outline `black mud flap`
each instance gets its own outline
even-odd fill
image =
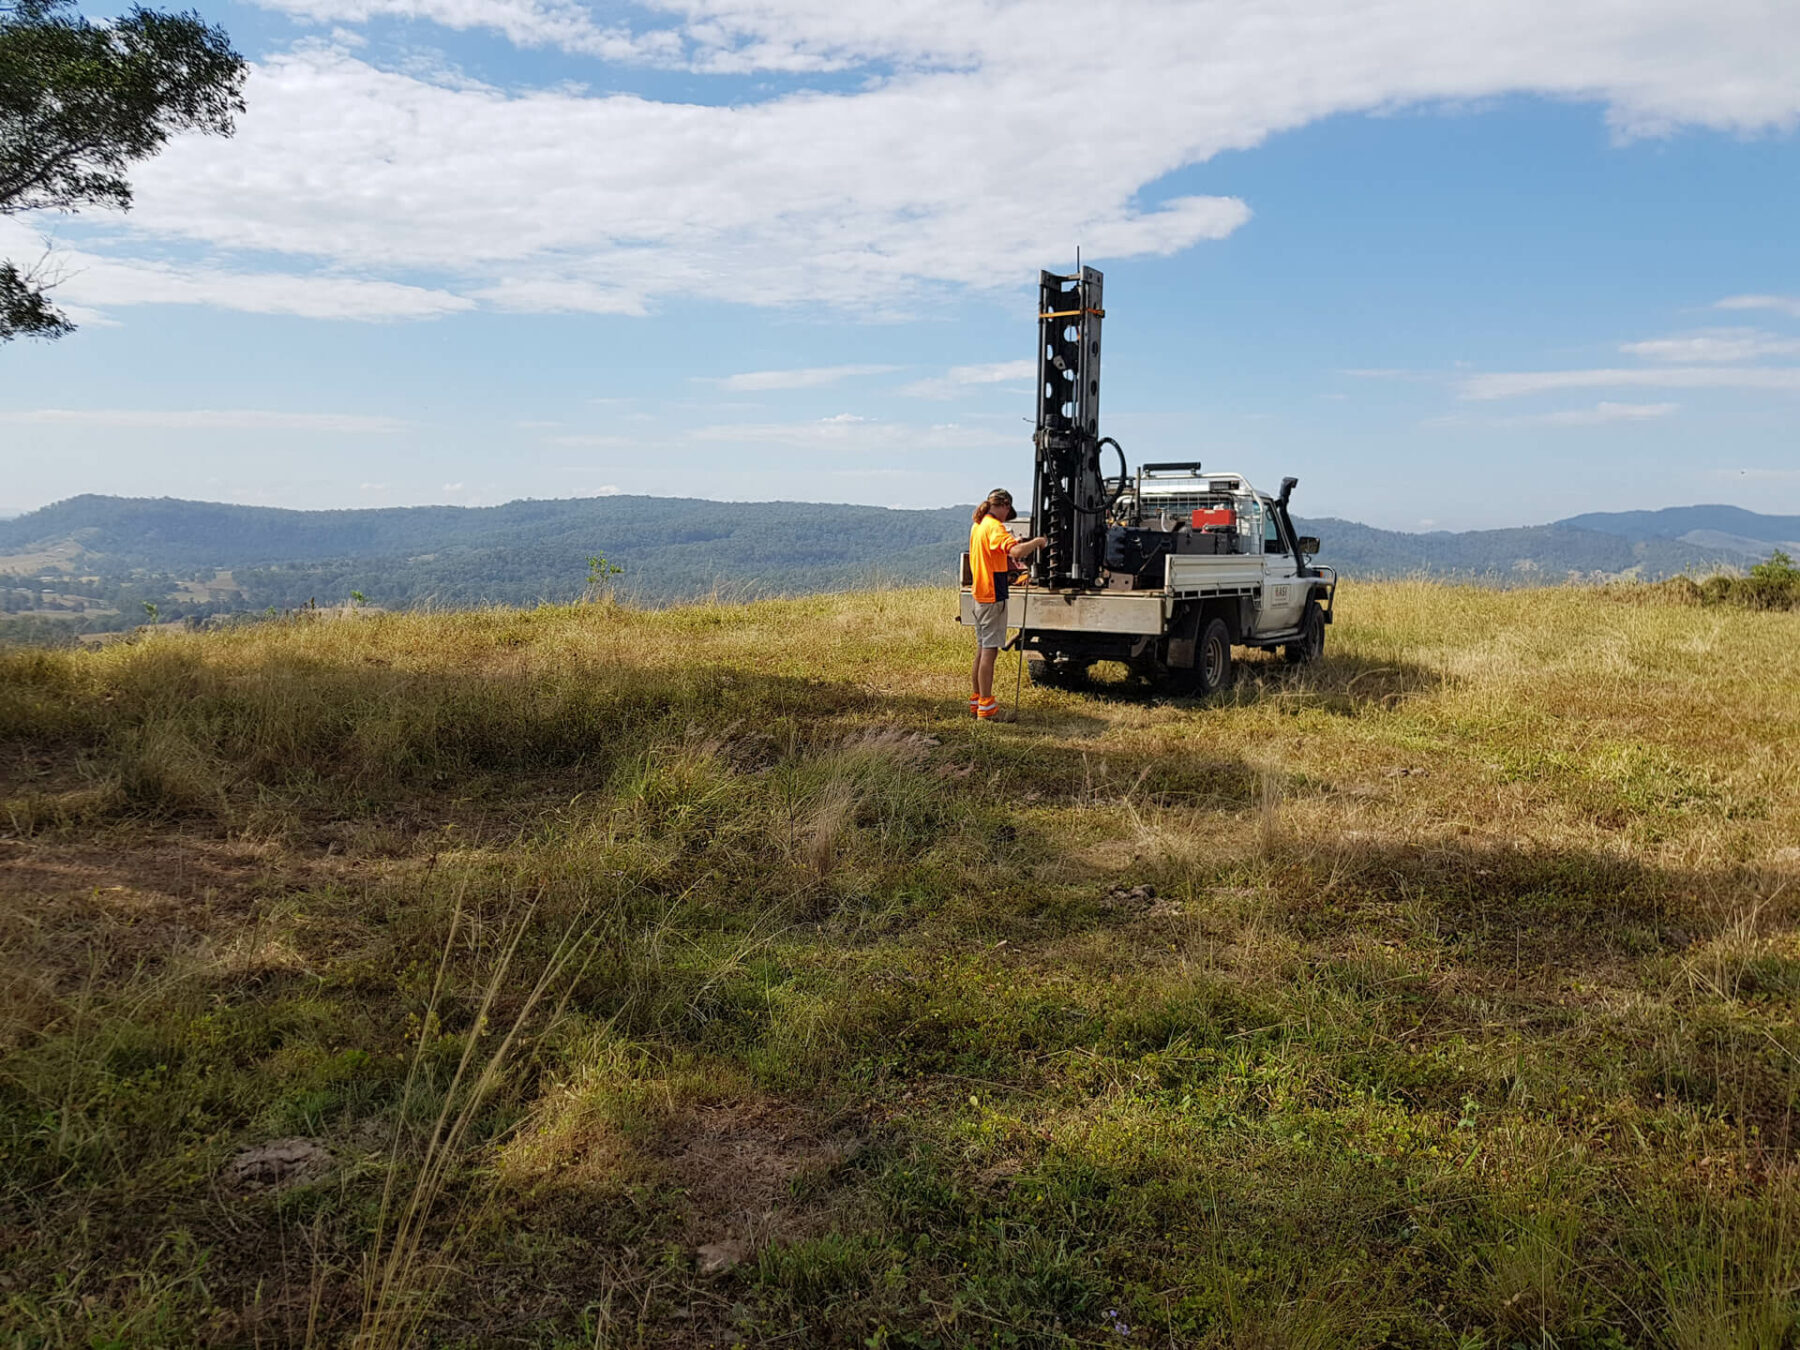
[[[1195,664],[1198,642],[1199,621],[1201,612],[1200,606],[1191,604],[1178,611],[1169,627],[1166,664],[1169,668],[1177,670],[1191,670]]]

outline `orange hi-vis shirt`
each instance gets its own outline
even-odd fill
[[[969,549],[970,567],[973,578],[973,597],[979,604],[1006,600],[1010,573],[1014,566],[1008,550],[1018,542],[1004,524],[990,514],[974,524],[971,531]]]

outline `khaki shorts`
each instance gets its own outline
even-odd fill
[[[989,603],[976,602],[974,606],[975,614],[974,626],[978,642],[978,647],[998,649],[1006,646],[1006,604],[1003,600]]]

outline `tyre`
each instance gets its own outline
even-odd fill
[[[1085,677],[1086,667],[1066,657],[1046,657],[1032,656],[1027,659],[1027,675],[1033,685],[1050,688],[1069,689],[1077,687]]]
[[[1323,613],[1316,602],[1309,601],[1300,636],[1296,641],[1285,644],[1282,649],[1283,656],[1289,664],[1307,664],[1317,660],[1322,656],[1325,638],[1325,629]]]
[[[1189,692],[1200,697],[1209,697],[1230,684],[1233,672],[1231,632],[1225,621],[1215,617],[1203,625],[1195,650],[1194,664],[1185,681]]]

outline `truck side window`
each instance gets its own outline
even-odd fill
[[[1273,512],[1264,512],[1264,551],[1269,554],[1285,554],[1287,549],[1281,537],[1277,520]]]

